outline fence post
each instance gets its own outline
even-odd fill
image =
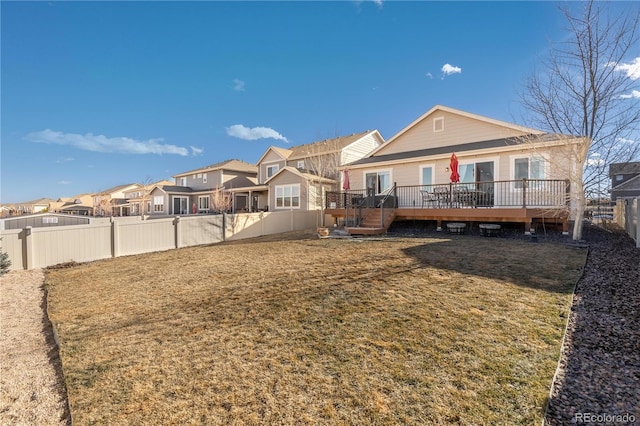
[[[180,216],[176,216],[174,220],[175,236],[175,244],[174,244],[176,249],[180,248],[181,229],[180,220]]]
[[[24,263],[26,270],[30,270],[34,268],[33,250],[32,231],[32,226],[27,226],[24,230],[24,254],[26,259]]]
[[[112,257],[115,258],[119,256],[119,231],[117,223],[114,217],[112,216],[110,217],[111,227],[111,240],[112,248],[111,253],[112,251]]]

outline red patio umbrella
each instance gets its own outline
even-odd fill
[[[451,172],[450,179],[452,183],[456,183],[460,181],[460,176],[458,170],[458,159],[455,153],[453,153],[450,160],[450,170]]]
[[[346,169],[345,168],[343,175],[344,173],[343,180],[343,185],[342,187],[344,191],[350,190],[350,184],[349,175],[349,171]]]

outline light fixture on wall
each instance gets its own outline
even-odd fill
[[[448,172],[450,171],[449,167],[445,167],[445,172],[449,173]]]

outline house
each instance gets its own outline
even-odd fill
[[[50,205],[50,211],[52,212],[69,214],[78,215],[93,216],[94,212],[93,198],[94,194],[87,193],[85,194],[81,194],[70,197],[61,197]]]
[[[253,165],[237,159],[232,159],[182,173],[173,176],[174,182],[154,186],[150,193],[151,205],[151,215],[179,215],[247,210],[248,199],[239,198],[233,199],[230,191],[236,188],[257,185],[257,167]]]
[[[121,206],[127,209],[127,215],[135,216],[151,214],[151,199],[150,192],[157,186],[172,185],[174,182],[167,180],[162,180],[156,182],[141,184],[137,187],[124,192],[124,197],[127,202]]]
[[[438,105],[412,122],[367,156],[342,167],[342,170],[348,171],[351,190],[328,194],[326,201],[329,213],[337,220],[351,221],[355,224],[377,224],[369,229],[352,229],[353,233],[384,233],[393,220],[436,220],[439,226],[446,221],[479,222],[524,222],[527,233],[538,221],[561,223],[564,231],[568,231],[568,174],[569,162],[560,160],[581,139],[570,136],[547,134],[541,131]],[[459,175],[459,182],[451,182],[454,167]],[[380,212],[380,203],[384,200],[382,207],[386,212]],[[457,158],[457,162],[453,162],[453,153]]]
[[[628,162],[626,163],[614,163],[609,165],[609,176],[611,180],[611,200],[614,204],[618,197],[636,197],[640,196],[640,162]]]
[[[3,205],[3,210],[6,216],[13,216],[25,214],[32,214],[49,211],[51,203],[56,201],[54,199],[46,198],[42,198],[34,200],[19,203],[7,204]]]
[[[93,204],[94,214],[97,216],[125,216],[129,214],[127,202],[125,196],[125,194],[141,187],[142,185],[134,183],[128,184],[120,185],[98,192],[93,195]]]
[[[305,210],[320,210],[323,206],[323,194],[328,191],[338,189],[341,177],[339,166],[360,159],[384,143],[384,139],[376,129],[359,133],[286,148],[270,146],[257,162],[258,175],[256,184],[231,190],[235,200],[245,198],[249,200],[247,211],[268,210],[272,211],[296,209]]]

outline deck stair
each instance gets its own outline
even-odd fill
[[[375,208],[370,210],[361,223],[360,226],[354,227],[347,227],[346,230],[350,235],[378,235],[386,233],[391,224],[394,220],[396,215],[396,209],[388,208],[383,209],[379,208]]]

